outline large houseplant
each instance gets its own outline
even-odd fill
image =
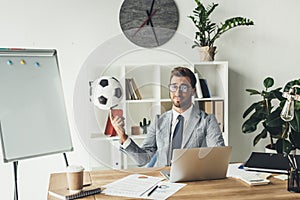
[[[260,124],[262,128],[261,132],[254,138],[253,145],[255,145],[261,140],[259,139],[266,138],[269,134],[270,143],[267,147],[272,149],[276,149],[277,153],[289,153],[293,149],[300,149],[300,102],[295,102],[295,116],[293,120],[288,122],[283,121],[280,116],[284,105],[286,102],[286,98],[282,97],[281,88],[274,89],[269,91],[269,90],[274,84],[274,79],[268,76],[263,82],[265,89],[260,92],[260,91],[252,89],[247,89],[246,91],[250,92],[250,95],[259,95],[263,98],[261,100],[253,103],[247,108],[243,115],[243,118],[249,117],[242,125],[242,131],[245,133],[250,133],[255,132]],[[288,92],[290,88],[294,85],[300,85],[300,79],[298,80],[289,81],[284,87],[283,92]],[[250,112],[252,114],[249,116]],[[273,140],[276,139],[276,142]],[[300,89],[299,92],[300,95]]]
[[[235,17],[225,20],[225,22],[218,25],[210,20],[210,16],[218,5],[219,4],[212,3],[212,5],[208,5],[206,8],[199,0],[195,0],[197,5],[193,11],[193,15],[188,17],[192,20],[197,29],[195,33],[194,44],[192,48],[196,47],[200,47],[200,53],[204,49],[210,54],[206,58],[206,60],[214,60],[214,56],[216,51],[216,46],[215,48],[214,43],[222,34],[231,29],[240,26],[245,26],[254,25],[253,21],[249,19],[241,17]]]
[[[249,133],[256,132],[257,128],[261,128],[261,130],[253,140],[254,147],[261,139],[269,136],[270,142],[266,148],[275,149],[274,138],[280,138],[282,130],[281,125],[277,126],[268,126],[266,123],[270,121],[271,113],[276,116],[276,113],[281,111],[274,108],[276,103],[273,102],[277,100],[277,104],[283,99],[281,91],[280,93],[281,88],[270,90],[270,89],[274,84],[274,78],[268,77],[263,80],[264,89],[261,91],[254,89],[246,89],[247,93],[248,91],[250,95],[260,95],[261,97],[259,100],[253,103],[247,108],[243,114],[243,118],[247,118],[247,120],[243,123],[242,128],[243,133]],[[278,113],[278,117],[279,115],[281,113]],[[275,113],[274,110],[277,110]]]
[[[277,109],[272,113],[271,114],[269,120],[266,122],[267,126],[271,127],[276,127],[281,126],[282,128],[282,132],[279,139],[277,141],[275,145],[275,147],[278,153],[289,153],[293,149],[300,149],[300,102],[298,101],[294,101],[295,104],[293,114],[294,114],[294,118],[290,121],[283,121],[279,115],[278,117],[278,113],[280,115],[285,104],[287,100],[286,98],[283,98],[280,103]],[[283,92],[288,93],[292,87],[296,85],[300,85],[300,79],[296,80],[293,80],[288,82],[285,86],[283,90]],[[300,89],[296,88],[295,89],[295,94],[299,95],[300,93]]]

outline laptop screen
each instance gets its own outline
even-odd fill
[[[205,147],[201,148],[181,149],[174,149],[173,154],[170,173],[170,182],[187,181],[204,180],[225,178],[228,166],[230,159],[232,148],[231,146],[223,146],[219,147]]]

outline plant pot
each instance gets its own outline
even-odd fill
[[[213,47],[205,46],[203,47],[199,47],[200,61],[214,61],[214,57],[216,52],[216,48],[215,46]]]
[[[265,146],[265,153],[268,153],[277,154],[277,152],[275,148],[270,146],[272,145],[270,144],[269,144]]]
[[[270,146],[272,145],[269,144],[265,146],[265,153],[268,153],[277,154],[277,152],[275,148],[271,148]],[[292,149],[289,154],[294,155],[295,155],[297,154],[297,150],[296,152],[297,149]]]

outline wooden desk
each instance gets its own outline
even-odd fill
[[[187,186],[186,186],[169,198],[170,199],[180,199],[223,200],[229,199],[231,200],[235,199],[252,200],[276,200],[300,199],[300,193],[292,193],[287,191],[287,182],[270,177],[271,183],[267,185],[257,186],[250,186],[237,179],[229,178],[218,180],[187,182]],[[113,170],[102,170],[100,171],[93,171],[89,172],[91,179],[93,185],[102,186],[124,177],[130,174],[129,170],[125,171]],[[50,175],[49,189],[57,189],[66,186],[66,178],[65,173],[55,173]],[[140,168],[138,169],[130,169],[131,173],[140,173],[153,176],[161,176],[160,173],[161,168],[145,169]],[[107,199],[111,200],[118,199],[130,199],[130,198],[107,196],[103,194],[97,194],[97,195],[83,198],[87,200],[94,200]],[[48,195],[48,200],[57,200],[51,196]]]

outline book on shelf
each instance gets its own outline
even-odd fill
[[[198,98],[203,98],[202,90],[200,85],[200,81],[199,78],[198,73],[195,73],[196,81],[196,94]]]
[[[131,79],[127,78],[125,79],[126,87],[126,99],[129,100],[135,100],[134,92],[132,91],[134,91],[130,80]]]
[[[199,80],[201,89],[202,91],[203,98],[210,98],[211,96],[210,91],[208,85],[207,79],[201,78]]]
[[[94,187],[90,186],[86,188],[85,187],[82,191],[75,193],[71,192],[68,188],[64,187],[66,188],[55,189],[49,190],[49,194],[54,197],[58,199],[67,200],[71,200],[76,199],[93,195],[101,193],[101,191],[102,191],[100,187]]]
[[[199,101],[198,104],[200,109],[204,111],[206,112],[204,113],[210,114],[214,114],[214,105],[213,101]]]
[[[223,101],[221,100],[217,100],[215,101],[214,102],[214,113],[219,125],[222,132],[224,132],[224,110]]]
[[[207,114],[214,114],[214,102],[212,101],[205,101],[204,104],[204,109]]]
[[[132,87],[133,85],[133,90],[138,100],[141,100],[142,98],[138,88],[136,84],[134,79],[132,77],[131,81]]]
[[[224,104],[223,100],[216,100],[212,101],[200,101],[198,102],[199,108],[206,112],[208,114],[214,114],[221,130],[223,133],[224,131]]]
[[[129,100],[141,100],[142,98],[142,97],[138,88],[133,78],[127,78],[125,79],[126,89],[126,99]]]
[[[125,90],[126,100],[131,100],[130,90],[128,81],[130,80],[126,79],[125,80]]]

